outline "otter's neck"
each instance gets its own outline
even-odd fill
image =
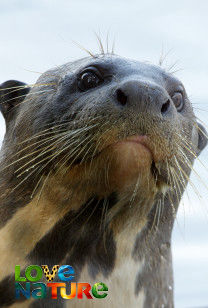
[[[165,237],[162,232],[158,231],[150,234],[151,227],[148,223],[148,214],[153,206],[154,193],[149,199],[141,193],[132,195],[128,192],[123,193],[112,192],[106,196],[97,196],[87,189],[71,190],[67,187],[61,185],[50,178],[32,200],[17,210],[12,217],[0,231],[2,240],[0,244],[2,249],[7,252],[2,258],[1,263],[8,264],[1,273],[1,279],[12,274],[15,265],[20,264],[22,268],[30,264],[46,264],[50,266],[57,264],[69,264],[73,266],[77,275],[76,279],[92,282],[103,281],[107,283],[112,293],[109,297],[109,305],[116,308],[118,303],[114,303],[115,293],[119,290],[114,288],[115,284],[120,288],[125,289],[125,283],[126,279],[131,282],[129,291],[133,299],[132,308],[135,302],[145,304],[146,296],[149,288],[155,288],[153,281],[163,283],[160,278],[160,271],[164,272],[164,276],[169,270],[168,281],[172,289],[172,275],[169,269],[170,259],[170,252],[169,247],[171,226]],[[165,239],[165,262],[161,261],[160,247],[164,244]],[[157,266],[154,271],[151,270],[153,265]],[[153,241],[157,236],[157,244]],[[121,271],[123,279],[119,278]]]
[[[75,185],[70,189],[68,185],[64,185],[58,181],[56,177],[45,178],[42,186],[32,199],[28,197],[32,195],[33,189],[28,193],[29,195],[23,199],[21,205],[6,222],[0,231],[1,239],[1,250],[8,253],[1,255],[1,264],[11,264],[1,272],[1,278],[12,272],[14,267],[17,262],[23,266],[30,262],[38,264],[46,264],[50,265],[62,263],[67,261],[75,267],[77,262],[82,267],[89,263],[89,260],[93,260],[92,265],[89,264],[92,274],[99,270],[110,274],[114,266],[117,257],[120,258],[121,253],[117,251],[117,246],[128,252],[130,251],[128,238],[126,234],[131,234],[135,236],[142,229],[146,222],[146,213],[151,209],[152,195],[149,199],[130,193],[124,193],[112,192],[105,196],[101,196],[91,190],[92,184],[79,186]],[[8,195],[4,198],[8,201]],[[24,203],[24,200],[29,201]]]

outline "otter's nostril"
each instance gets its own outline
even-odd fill
[[[168,108],[169,110],[170,105],[170,101],[169,98],[166,102],[166,103],[163,104],[161,109],[161,113],[163,113],[167,112]]]
[[[127,97],[123,92],[122,90],[118,89],[116,92],[118,102],[122,105],[126,105],[127,101]]]

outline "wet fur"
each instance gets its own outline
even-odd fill
[[[1,202],[0,213],[1,222],[0,237],[0,267],[0,306],[18,307],[13,295],[14,282],[13,277],[14,264],[20,264],[22,269],[31,264],[46,264],[52,267],[55,264],[70,264],[76,269],[77,280],[89,282],[104,281],[109,287],[109,297],[99,302],[100,307],[173,307],[173,284],[171,260],[171,233],[179,202],[186,187],[194,160],[206,144],[206,132],[196,121],[191,105],[186,95],[186,103],[183,113],[179,114],[173,109],[173,118],[164,120],[156,116],[153,109],[145,109],[148,104],[148,99],[144,91],[140,104],[144,110],[139,110],[136,101],[132,101],[132,106],[125,112],[112,103],[114,99],[113,92],[125,79],[147,77],[171,91],[178,82],[176,78],[157,67],[109,55],[102,54],[64,65],[43,74],[32,89],[23,84],[15,82],[4,83],[1,87],[1,109],[6,121],[7,130],[1,153],[0,198]],[[130,178],[128,173],[121,177],[119,173],[122,168],[122,157],[116,154],[111,144],[137,134],[148,134],[157,172],[153,178],[151,169],[140,169],[141,175]],[[112,79],[107,81],[104,86],[87,93],[79,93],[76,88],[75,77],[81,69],[92,64],[101,65],[104,71],[113,67]],[[52,301],[48,300],[25,303],[29,307],[64,307],[63,300]],[[71,300],[69,306],[97,307],[97,300],[78,302]],[[154,90],[154,86],[150,85],[149,91]],[[8,288],[7,294],[4,285]]]

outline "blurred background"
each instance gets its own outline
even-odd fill
[[[0,84],[10,78],[33,84],[41,73],[50,68],[86,56],[85,52],[79,48],[71,41],[75,41],[95,53],[99,51],[98,46],[94,32],[99,33],[105,45],[106,37],[109,33],[109,44],[113,44],[115,37],[115,53],[126,57],[158,64],[161,53],[167,54],[164,65],[167,69],[175,64],[176,76],[182,80],[190,97],[197,116],[208,126],[208,9],[208,0],[181,0],[183,1],[151,0],[140,1],[132,0],[107,0],[103,1],[95,0],[78,0],[74,1],[66,0],[9,0],[0,0]],[[176,308],[193,307],[208,307],[208,182],[208,150],[206,149],[195,164],[195,172],[193,172],[188,190],[182,201],[175,225],[173,236],[173,256],[175,283],[175,298]],[[0,144],[2,141],[5,130],[3,118],[0,116]]]

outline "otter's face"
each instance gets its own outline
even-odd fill
[[[16,157],[20,175],[24,175],[25,167],[28,171],[35,169],[40,173],[51,171],[56,172],[64,171],[65,176],[71,169],[75,168],[80,180],[85,171],[86,178],[100,191],[131,190],[146,191],[154,193],[176,185],[177,178],[181,185],[187,181],[194,157],[198,155],[206,144],[204,130],[196,121],[193,110],[183,85],[179,80],[159,67],[149,64],[109,55],[81,60],[50,71],[42,75],[28,95],[27,88],[16,88],[26,92],[27,96],[22,102],[15,88],[5,95],[15,96],[6,101],[2,98],[2,109],[7,122],[7,134],[5,140],[5,152],[8,144],[12,140],[13,153],[17,153]],[[24,159],[24,155],[28,152],[29,148],[31,152],[31,159]],[[1,88],[9,88],[8,84],[4,83]]]

